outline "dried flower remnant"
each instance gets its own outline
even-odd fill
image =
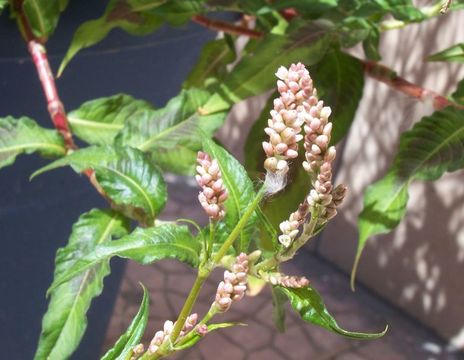
[[[274,100],[274,109],[270,111],[271,117],[268,121],[268,125],[265,129],[266,134],[269,135],[269,141],[263,143],[263,148],[266,154],[267,158],[263,164],[268,173],[267,176],[268,183],[278,175],[281,180],[281,188],[285,183],[285,176],[289,169],[287,161],[298,157],[298,142],[304,138],[300,133],[304,122],[305,103],[311,101],[316,95],[312,80],[303,64],[299,63],[297,64],[292,64],[289,69],[282,66],[278,70],[276,75],[279,79],[276,84],[281,97]],[[270,189],[274,192],[280,190],[278,187],[276,190]]]
[[[153,338],[150,343],[148,350],[148,354],[155,354],[162,344],[169,339],[169,337],[174,329],[175,323],[169,320],[166,320],[163,326],[163,329],[156,332]],[[189,315],[186,320],[179,337],[180,338],[182,337],[194,328],[198,320],[198,315],[196,313]]]
[[[198,197],[200,203],[211,220],[221,220],[225,215],[224,203],[228,197],[228,193],[223,183],[221,172],[217,160],[213,159],[206,153],[202,152],[198,152],[197,159],[198,166],[196,168],[197,172],[196,179],[202,190],[199,194]]]
[[[214,304],[219,312],[224,312],[228,310],[233,302],[241,300],[244,296],[247,289],[247,274],[249,270],[249,261],[248,256],[244,253],[242,253],[236,257],[236,261],[232,267],[232,271],[225,270],[224,275],[224,279],[218,286]]]

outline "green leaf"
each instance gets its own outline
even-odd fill
[[[280,65],[287,66],[291,63],[300,61],[308,65],[312,65],[318,62],[324,55],[330,43],[330,28],[327,24],[314,22],[304,26],[299,26],[287,35],[281,35],[269,34],[259,41],[254,49],[246,54],[229,75],[224,78],[216,92],[203,107],[203,111],[208,114],[226,110],[236,103],[251,96],[261,94],[275,86],[274,74]]]
[[[105,193],[116,205],[120,206],[123,212],[127,215],[145,224],[152,224],[154,220],[164,207],[167,199],[167,188],[161,173],[157,167],[151,163],[147,156],[139,150],[129,148],[117,149],[117,159],[107,164],[95,167],[95,173],[97,181],[103,189]]]
[[[183,85],[184,88],[189,88],[193,87],[202,88],[213,89],[219,85],[219,81],[225,76],[227,75],[227,65],[235,59],[235,53],[226,39],[224,38],[215,40],[208,42],[203,48],[199,60],[190,73]]]
[[[94,250],[86,254],[70,268],[60,274],[54,280],[49,292],[53,291],[58,286],[89,269],[116,256],[133,260],[143,264],[149,264],[162,259],[173,258],[177,259],[195,267],[199,264],[200,243],[196,241],[190,233],[187,226],[179,226],[171,224],[163,224],[159,226],[148,228],[137,228],[130,234],[118,240],[95,247]]]
[[[42,329],[37,350],[34,359],[39,360],[43,359],[52,360],[68,359],[77,347],[85,331],[87,324],[86,313],[91,303],[92,299],[100,294],[103,288],[103,279],[110,272],[109,263],[105,261],[88,268],[84,271],[69,278],[67,282],[60,285],[53,290],[48,308],[42,322]],[[85,253],[92,252],[97,246],[111,242],[112,237],[119,237],[127,234],[128,222],[123,217],[114,212],[95,209],[82,215],[74,226],[67,247],[58,250],[56,258],[55,279],[73,267]]]
[[[132,352],[133,347],[139,343],[143,335],[148,321],[149,313],[149,294],[145,287],[142,284],[143,292],[143,298],[138,311],[125,333],[118,339],[113,348],[107,351],[101,360],[125,360]]]
[[[8,0],[0,0],[0,15],[1,13],[4,9],[5,9],[8,4]]]
[[[298,312],[302,319],[305,321],[324,328],[330,331],[346,337],[357,339],[376,339],[382,337],[387,332],[388,326],[381,333],[367,333],[353,332],[342,329],[326,308],[320,295],[316,290],[311,287],[303,288],[287,288],[278,286],[279,290],[283,292],[289,299],[293,309]]]
[[[285,332],[285,322],[286,316],[285,309],[284,305],[287,300],[287,296],[280,288],[276,287],[271,287],[273,310],[272,317],[275,325],[279,332]]]
[[[64,10],[67,4],[67,1],[59,0],[24,0],[22,3],[22,10],[28,21],[30,27],[35,37],[46,40],[53,32],[58,22],[60,13]]]
[[[68,120],[71,128],[74,135],[86,142],[93,145],[100,145],[111,144],[116,135],[124,126],[124,122],[138,121],[138,112],[145,109],[154,110],[151,104],[145,101],[135,99],[129,95],[121,94],[108,97],[104,97],[86,102],[78,108],[68,113]]]
[[[388,233],[397,226],[405,214],[408,198],[408,186],[414,179],[427,180],[436,180],[446,172],[455,171],[464,167],[464,111],[449,107],[438,111],[416,123],[412,129],[402,134],[400,141],[399,150],[395,157],[394,163],[386,176],[368,188],[364,201],[364,208],[359,217],[359,234],[358,247],[355,261],[352,271],[352,288],[354,285],[355,275],[361,254],[369,237],[377,234]]]
[[[65,156],[45,166],[34,172],[31,176],[31,180],[37,176],[42,174],[45,172],[66,166],[70,166],[78,173],[88,169],[93,169],[104,166],[117,159],[117,154],[115,148],[110,146],[93,146],[85,148],[72,152]]]
[[[45,129],[39,126],[36,122],[29,118],[25,117],[18,119],[9,116],[4,118],[0,118],[0,168],[12,164],[17,156],[24,153],[28,154],[38,151],[42,156],[49,157],[55,157],[64,156],[66,152],[63,140],[58,131]]]
[[[248,206],[256,196],[253,188],[253,184],[242,165],[230,154],[223,148],[215,144],[212,140],[206,139],[203,144],[204,151],[208,153],[213,158],[217,160],[220,168],[224,184],[228,192],[229,196],[225,203],[226,214],[224,221],[229,233],[232,231],[246,210]],[[256,213],[250,219],[241,232],[236,248],[240,252],[247,252],[257,219]]]
[[[462,80],[458,83],[457,88],[453,94],[451,96],[454,101],[459,104],[464,105],[464,80]]]
[[[225,112],[203,117],[198,111],[210,96],[208,92],[196,89],[181,90],[179,95],[171,99],[164,108],[155,111],[146,109],[142,110],[137,113],[138,120],[127,123],[116,139],[116,143],[120,145],[128,145],[139,149],[145,152],[154,152],[153,160],[158,162],[166,170],[182,169],[189,173],[193,173],[195,162],[196,152],[201,149],[201,143],[204,136],[210,137],[224,121],[226,116]],[[179,158],[175,156],[180,148],[183,156]]]
[[[442,61],[453,62],[464,63],[464,43],[459,43],[444,50],[429,56],[425,59],[428,61]]]
[[[80,26],[75,33],[69,48],[61,64],[57,75],[60,76],[71,59],[81,50],[94,45],[103,40],[113,28],[120,28],[133,35],[144,35],[149,33],[161,26],[163,20],[160,16],[147,11],[162,4],[165,0],[152,0],[141,5],[140,2],[127,0],[110,0],[104,13],[100,18],[87,21]],[[46,2],[49,0],[42,0]]]

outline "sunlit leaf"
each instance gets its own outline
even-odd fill
[[[97,246],[92,251],[85,254],[72,266],[55,278],[49,292],[52,292],[58,286],[89,269],[116,256],[133,260],[143,264],[149,264],[162,259],[173,258],[182,261],[195,267],[199,264],[200,243],[195,240],[186,226],[179,226],[171,224],[163,224],[159,226],[148,228],[137,228],[132,233],[110,243]]]
[[[319,293],[314,289],[310,287],[302,288],[288,288],[278,286],[279,290],[287,296],[293,309],[298,312],[302,319],[307,322],[324,328],[330,331],[346,337],[357,339],[376,339],[382,337],[386,332],[388,328],[378,333],[367,333],[347,331],[341,328],[326,308],[324,303]]]
[[[453,62],[464,63],[464,43],[459,43],[444,50],[434,54],[427,57],[426,61],[440,61]]]
[[[109,262],[105,261],[88,268],[84,271],[69,278],[66,283],[63,283],[52,291],[49,306],[42,323],[42,329],[37,350],[34,359],[60,360],[69,358],[77,347],[85,331],[87,324],[86,314],[93,298],[99,296],[103,289],[103,278],[110,273]],[[95,209],[81,216],[74,226],[68,244],[65,248],[59,249],[56,257],[55,280],[62,274],[72,268],[79,260],[83,254],[93,251],[97,246],[111,242],[112,237],[119,237],[127,234],[128,222],[120,215],[111,211],[103,211]]]
[[[147,289],[142,285],[143,290],[144,292],[142,301],[138,311],[125,333],[122,334],[115,344],[114,347],[107,351],[101,360],[125,360],[132,351],[133,347],[139,343],[143,335],[148,321],[149,313],[149,295]]]

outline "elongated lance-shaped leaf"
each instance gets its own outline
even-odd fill
[[[446,49],[432,55],[428,56],[426,60],[429,61],[440,61],[453,62],[464,63],[464,43],[460,43]]]
[[[95,45],[101,41],[115,28],[120,28],[133,35],[145,35],[157,29],[163,22],[162,17],[145,10],[149,10],[162,4],[165,0],[155,0],[143,3],[142,5],[140,1],[122,0],[110,0],[104,13],[100,18],[87,21],[80,25],[74,35],[71,43],[58,71],[58,76],[60,76],[71,59],[82,49]],[[43,0],[44,2],[50,0]]]
[[[97,246],[94,251],[85,255],[71,267],[57,276],[48,292],[52,292],[59,285],[66,282],[90,268],[91,268],[116,256],[133,260],[143,264],[149,264],[162,259],[174,258],[184,262],[194,267],[198,266],[199,262],[199,255],[201,246],[200,242],[196,241],[189,231],[187,226],[181,226],[170,224],[163,224],[159,226],[150,228],[137,228],[130,234],[125,236],[121,239]]]
[[[269,34],[259,41],[255,48],[245,55],[230,74],[224,78],[216,92],[203,107],[203,111],[208,114],[226,110],[236,103],[248,97],[264,93],[275,86],[275,79],[268,74],[273,74],[280,65],[287,66],[291,63],[300,61],[307,65],[312,65],[318,62],[325,54],[330,43],[329,39],[330,27],[326,24],[315,22],[305,26],[295,26],[295,29],[284,35]]]
[[[143,292],[143,298],[138,311],[125,333],[121,335],[113,347],[107,351],[101,360],[126,360],[132,352],[133,347],[139,343],[144,333],[148,321],[149,313],[149,294],[145,287],[142,284]]]
[[[107,196],[128,216],[148,225],[152,224],[154,220],[164,207],[167,199],[167,188],[161,173],[159,169],[149,160],[148,156],[139,150],[127,147],[123,149],[117,149],[117,155],[115,160],[101,166],[94,167],[96,178]]]
[[[336,321],[328,311],[319,293],[311,287],[301,288],[289,288],[278,286],[280,291],[287,296],[293,309],[298,312],[302,319],[307,322],[324,328],[330,331],[343,336],[356,339],[376,339],[382,337],[387,332],[388,326],[381,332],[377,333],[367,333],[347,331],[341,328]]]
[[[362,252],[369,237],[377,234],[388,233],[397,226],[405,214],[408,198],[408,186],[414,179],[427,180],[436,180],[446,172],[454,171],[464,167],[464,111],[449,107],[443,110],[438,111],[416,123],[412,129],[404,133],[400,139],[399,150],[395,157],[394,163],[386,176],[369,187],[364,198],[364,208],[359,217],[359,236],[357,253],[352,272],[352,287],[353,287],[357,267]]]
[[[154,110],[153,106],[149,103],[145,101],[135,99],[129,95],[121,94],[100,98],[83,103],[80,107],[68,113],[67,118],[73,134],[89,144],[98,145],[112,144],[114,138],[123,127],[125,122],[138,121],[137,111],[145,109]]]
[[[31,179],[48,171],[66,166],[70,166],[77,172],[82,172],[83,170],[106,166],[111,162],[117,159],[116,149],[111,146],[92,146],[72,152],[68,155],[57,160],[37,170],[31,175]]]
[[[103,288],[103,279],[110,272],[109,263],[105,261],[90,267],[84,271],[71,277],[64,283],[54,289],[51,293],[51,297],[48,309],[42,321],[42,329],[37,350],[34,359],[60,360],[69,358],[77,347],[85,331],[87,324],[86,313],[91,303],[92,299],[100,294]],[[119,237],[126,234],[129,225],[127,219],[115,212],[94,209],[80,217],[78,221],[74,226],[67,247],[58,250],[56,258],[55,280],[75,265],[83,254],[92,253],[99,245],[110,243],[112,237]]]
[[[149,110],[139,111],[137,121],[128,122],[116,139],[116,144],[137,148],[145,152],[153,152],[153,160],[159,163],[166,170],[179,170],[183,173],[193,173],[196,153],[201,147],[201,143],[205,135],[210,137],[225,120],[226,112],[203,117],[198,111],[210,96],[208,92],[196,89],[182,90],[180,94],[169,101],[164,108],[155,111]],[[181,157],[174,156],[180,150]]]
[[[217,160],[220,168],[224,184],[228,192],[229,196],[225,203],[225,207],[226,213],[224,221],[229,233],[232,231],[246,210],[249,204],[255,197],[255,193],[253,188],[253,184],[242,165],[230,154],[223,148],[215,144],[212,140],[206,139],[203,144],[204,150],[213,158]],[[257,219],[256,212],[250,219],[247,224],[243,229],[235,247],[240,252],[247,252]]]
[[[35,152],[39,152],[42,156],[49,157],[55,157],[64,156],[66,152],[63,140],[57,131],[45,129],[41,127],[32,119],[25,117],[18,119],[9,116],[5,118],[0,118],[0,168],[12,164],[17,156],[24,153],[29,154]]]

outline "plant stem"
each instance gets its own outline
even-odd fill
[[[215,221],[210,219],[210,234],[206,249],[207,253],[207,259],[209,259],[211,255],[212,251],[213,244],[215,235],[216,222]]]
[[[222,31],[229,34],[236,35],[242,35],[257,39],[261,37],[262,33],[258,31],[246,28],[246,27],[236,25],[226,22],[209,18],[205,16],[201,15],[194,15],[191,20],[196,23],[214,31]]]
[[[64,110],[64,107],[59,97],[52,72],[49,63],[45,47],[35,40],[31,40],[28,44],[29,52],[32,58],[39,76],[40,80],[47,103],[48,111],[55,127],[60,133],[64,139],[67,150],[74,150],[76,149],[68,123],[66,114]]]
[[[379,29],[381,32],[391,30],[400,29],[410,24],[410,22],[400,21],[402,20],[391,19],[393,20],[386,20],[379,23]],[[442,9],[443,11],[443,6],[441,1],[437,1],[435,5],[423,7],[419,9],[424,15],[427,20],[432,18],[443,14]]]
[[[423,102],[430,98],[433,102],[433,106],[435,110],[439,110],[448,106],[452,106],[462,110],[464,107],[449,100],[445,97],[431,90],[425,89],[418,85],[412,83],[397,75],[395,71],[383,65],[373,61],[367,61],[361,60],[365,73],[372,78],[384,83],[396,90],[416,99]]]
[[[213,260],[213,264],[218,264],[222,259],[227,252],[229,248],[233,245],[233,243],[239,235],[245,225],[256,209],[260,202],[263,198],[265,193],[265,187],[263,186],[259,191],[255,197],[253,201],[249,206],[235,227],[219,250],[216,254]]]

